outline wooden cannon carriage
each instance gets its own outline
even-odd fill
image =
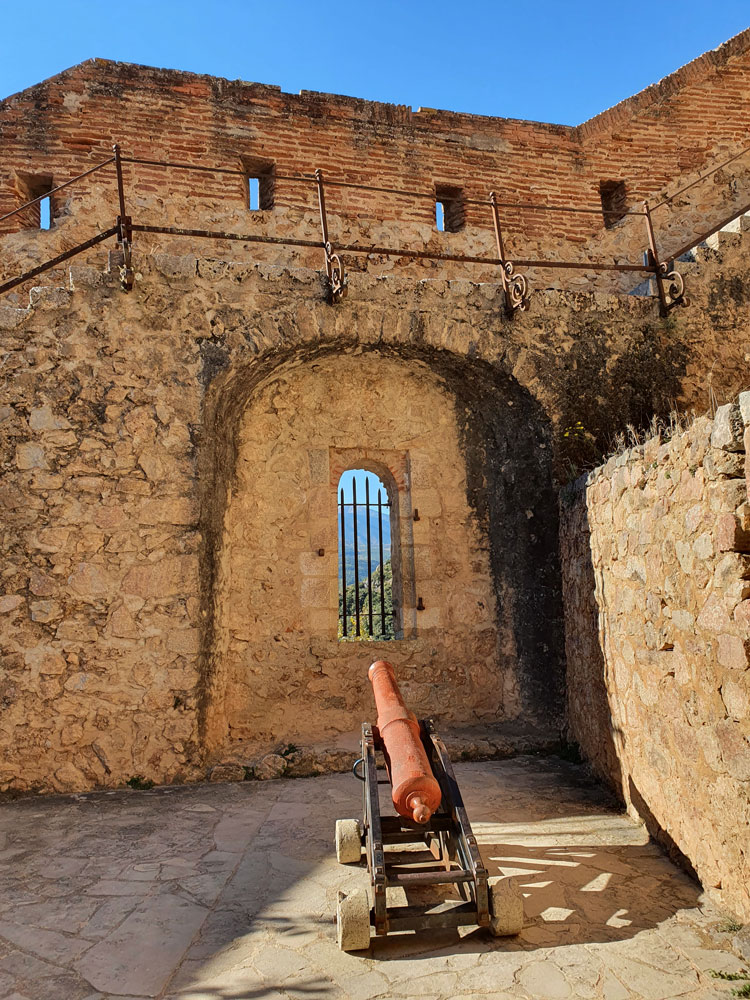
[[[489,879],[474,837],[449,756],[431,721],[420,721],[405,707],[391,664],[378,660],[369,670],[378,709],[378,725],[362,725],[361,756],[352,770],[363,783],[362,821],[350,819],[336,821],[336,852],[339,863],[361,863],[363,848],[370,879],[371,906],[367,889],[339,894],[337,909],[338,944],[343,951],[368,949],[372,930],[379,937],[393,932],[478,925],[498,936],[518,934],[524,925],[522,896],[512,879]],[[395,905],[388,897],[422,886],[445,886],[453,898]],[[382,814],[379,790],[381,784],[390,784],[395,815]],[[379,777],[377,754],[382,753],[387,777]]]

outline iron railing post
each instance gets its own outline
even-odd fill
[[[527,306],[528,292],[528,282],[524,275],[515,273],[513,262],[505,260],[505,254],[496,196],[493,190],[489,196],[492,212],[497,251],[500,263],[505,305],[505,311],[508,318],[512,318],[516,309],[524,310]]]
[[[666,316],[671,308],[677,305],[686,305],[687,301],[684,297],[685,286],[683,276],[674,269],[670,270],[667,262],[660,262],[651,215],[651,209],[645,200],[643,206],[646,222],[649,245],[647,256],[650,266],[654,267],[660,306],[660,315]],[[682,248],[672,259],[681,256],[686,248]],[[665,282],[669,282],[669,287],[665,290]]]
[[[358,546],[358,526],[357,503],[356,478],[353,474],[352,484],[353,492],[353,531],[354,565],[355,605],[355,615],[356,635],[357,639],[361,637],[360,608],[359,583]]]
[[[647,253],[647,258],[649,265],[653,267],[657,286],[657,290],[660,306],[660,315],[664,317],[668,312],[665,290],[664,289],[662,268],[658,253],[650,210],[648,202],[644,201],[643,204],[644,216],[646,223],[647,235],[649,246]]]
[[[341,512],[340,516],[341,528],[341,556],[342,578],[342,633],[343,637],[347,637],[347,595],[346,572],[345,513],[345,505],[344,490],[342,486],[340,493],[340,504]]]
[[[121,246],[123,254],[123,264],[120,268],[120,275],[122,287],[125,291],[130,291],[133,286],[134,275],[131,258],[132,231],[131,226],[132,220],[126,213],[121,157],[119,144],[113,144],[118,193],[119,213],[117,220],[117,243]]]
[[[342,299],[346,293],[347,280],[340,255],[334,252],[329,238],[323,176],[322,169],[316,168],[315,175],[317,186],[326,271],[329,287],[330,302],[334,304]]]

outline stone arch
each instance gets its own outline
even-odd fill
[[[550,481],[549,424],[538,402],[496,364],[418,342],[403,344],[363,344],[350,339],[321,337],[316,341],[281,349],[268,347],[250,359],[239,352],[231,358],[207,391],[205,433],[208,445],[202,457],[204,500],[204,607],[207,626],[204,634],[202,728],[207,747],[220,745],[229,731],[219,708],[226,693],[227,646],[217,622],[217,597],[226,587],[226,566],[222,559],[223,522],[237,482],[242,415],[267,385],[284,373],[315,372],[315,367],[333,358],[365,358],[400,364],[404,371],[419,371],[430,377],[453,402],[456,435],[465,464],[465,491],[469,520],[479,532],[478,552],[486,555],[492,580],[495,627],[491,655],[499,668],[485,683],[501,688],[483,715],[481,709],[459,722],[507,720],[521,715],[527,721],[557,724],[562,714],[562,644],[555,498]],[[430,687],[415,680],[411,686],[430,712]],[[348,718],[348,729],[356,728],[364,712]],[[424,654],[425,667],[430,668],[430,655]],[[363,686],[360,695],[365,701],[369,692]],[[422,655],[414,648],[407,655]]]

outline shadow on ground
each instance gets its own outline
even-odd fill
[[[368,951],[346,955],[337,948],[334,918],[337,894],[370,885],[364,866],[337,866],[332,842],[335,819],[359,814],[361,786],[349,776],[96,795],[12,803],[0,810],[0,937],[0,992],[41,1000],[103,1000],[114,996],[168,1000],[278,1000],[282,998],[467,997],[489,991],[491,996],[538,997],[538,966],[563,996],[577,996],[575,983],[588,982],[586,996],[594,996],[608,975],[620,976],[610,995],[624,998],[644,994],[639,978],[658,970],[664,998],[711,996],[681,949],[702,946],[700,927],[709,919],[697,885],[670,863],[641,828],[617,810],[580,767],[549,759],[518,758],[508,761],[457,765],[457,775],[489,875],[513,876],[524,892],[527,925],[517,938],[494,939],[481,929],[374,938]],[[624,987],[629,974],[636,985],[631,993]]]

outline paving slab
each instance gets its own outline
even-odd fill
[[[455,766],[489,875],[515,875],[524,893],[525,926],[517,938],[495,939],[477,928],[374,939],[368,952],[347,955],[337,949],[334,916],[337,893],[369,885],[363,867],[337,865],[333,845],[334,820],[359,815],[362,786],[349,775],[102,793],[7,802],[0,807],[0,839],[5,863],[0,870],[0,1000],[300,1000],[305,997],[338,1000],[471,1000],[590,998],[594,1000],[711,1000],[730,997],[735,983],[714,978],[712,970],[733,973],[747,967],[732,950],[733,936],[721,930],[726,921],[690,878],[674,866],[582,767],[554,758],[522,757]]]

